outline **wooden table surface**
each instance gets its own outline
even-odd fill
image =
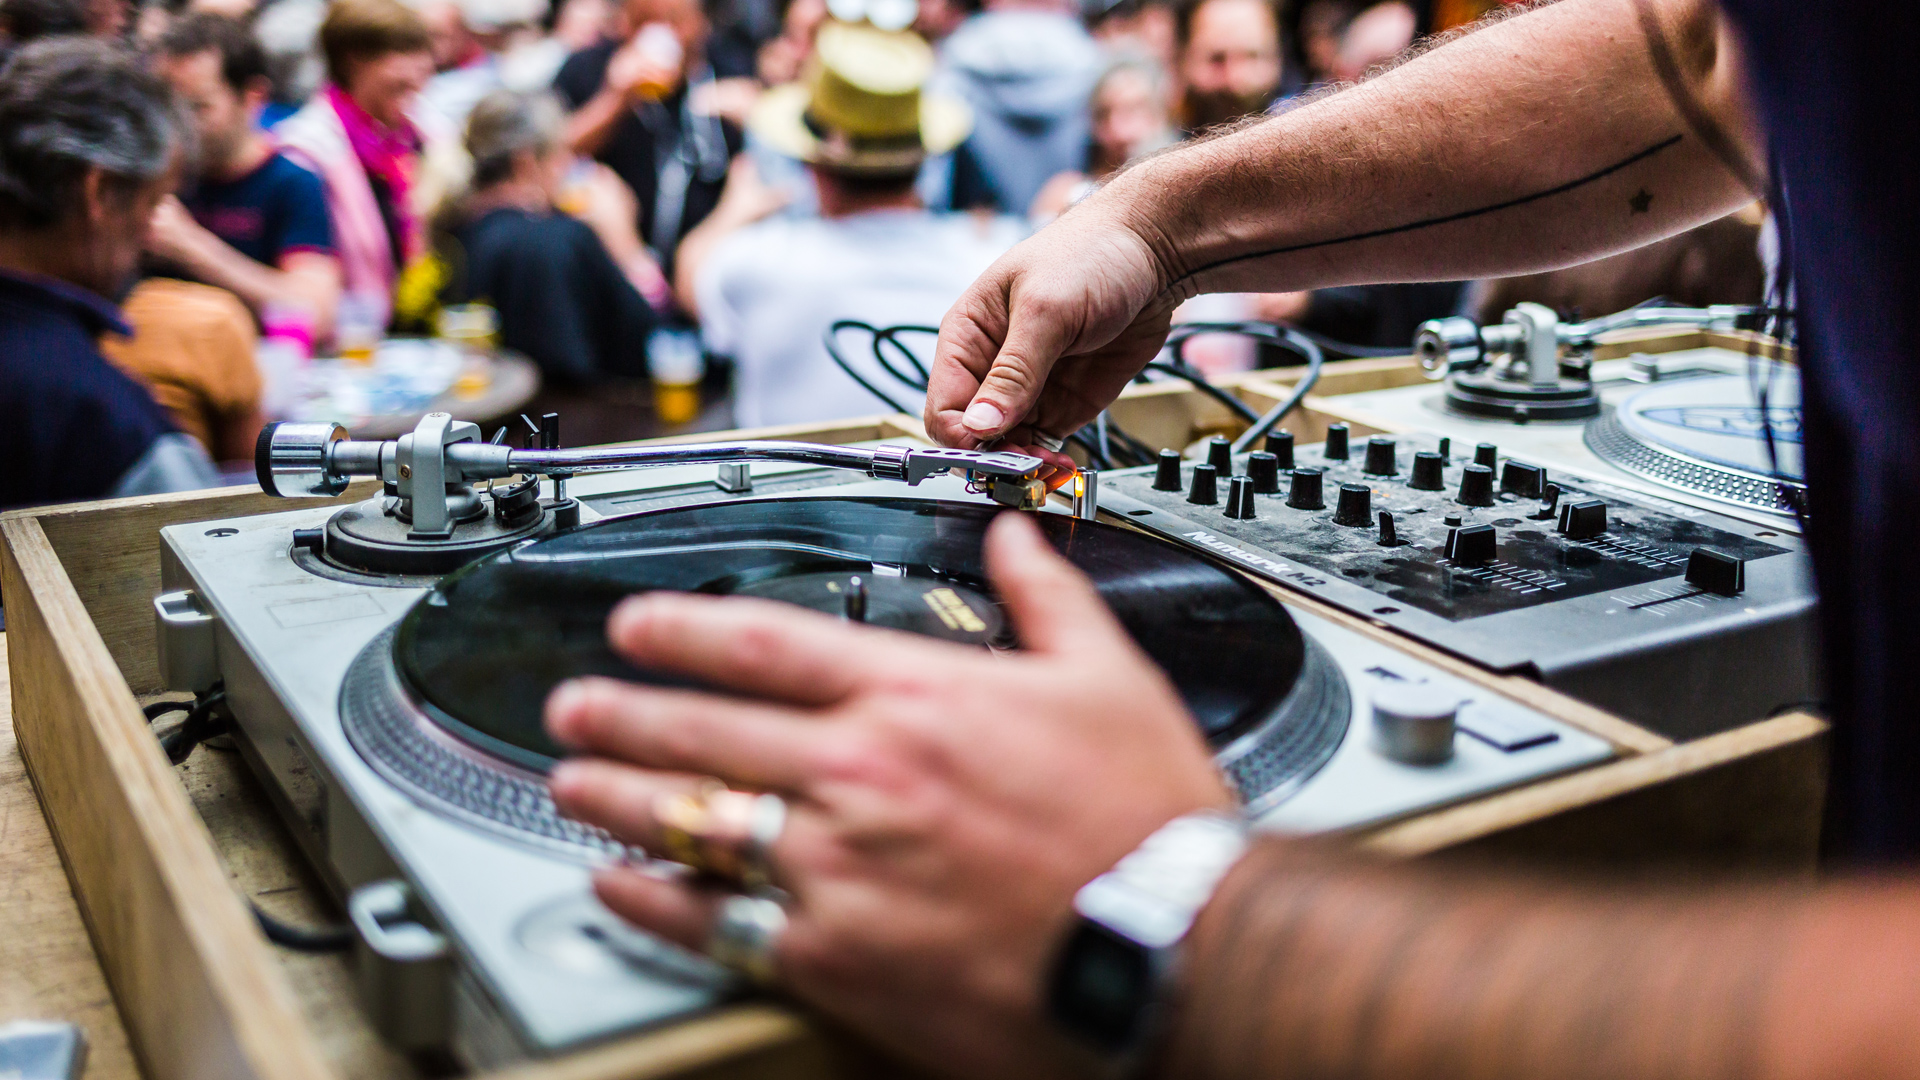
[[[8,923],[0,938],[0,1023],[25,1019],[71,1021],[83,1028],[89,1043],[87,1080],[137,1080],[139,1072],[57,852],[18,751],[13,732],[4,634],[0,634],[0,909]]]

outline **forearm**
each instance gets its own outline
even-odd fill
[[[1904,885],[1859,885],[1818,891],[1803,887],[1609,893],[1516,878],[1363,862],[1289,841],[1263,843],[1229,878],[1197,926],[1161,1074],[1201,1080],[1261,1077],[1443,1077],[1500,1080],[1561,1076],[1823,1080],[1920,1076],[1920,1053],[1906,1034],[1920,999],[1920,890]]]
[[[265,265],[239,252],[210,232],[203,232],[166,253],[197,280],[232,292],[257,313],[263,313],[268,306],[277,302],[298,304],[308,309],[313,319],[316,338],[329,336],[338,290],[337,285],[312,272],[294,272]]]
[[[1179,296],[1201,291],[1279,291],[1334,285],[1506,275],[1570,265],[1639,245],[1719,216],[1753,197],[1754,141],[1738,92],[1738,58],[1716,12],[1707,0],[1566,0],[1452,40],[1378,78],[1249,128],[1143,162],[1074,212],[1112,213],[1143,236],[1159,258],[1166,287]]]
[[[568,117],[565,136],[569,146],[575,153],[587,156],[597,154],[611,135],[615,125],[627,108],[626,95],[611,88],[603,87],[601,91],[583,104]]]

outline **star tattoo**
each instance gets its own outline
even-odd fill
[[[1643,188],[1628,200],[1632,213],[1636,214],[1647,213],[1653,200],[1653,196],[1650,192]]]

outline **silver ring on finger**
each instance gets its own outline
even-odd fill
[[[784,832],[788,817],[788,804],[779,796],[767,792],[756,797],[750,806],[746,836],[742,853],[741,881],[747,893],[762,894],[772,889],[774,882],[773,849]]]
[[[788,926],[788,917],[785,909],[778,901],[764,897],[732,894],[722,902],[706,948],[707,955],[719,964],[746,976],[757,984],[768,985],[774,980],[778,945]]]
[[[1060,452],[1065,444],[1065,438],[1042,431],[1036,428],[1032,430],[1031,436],[1034,444],[1039,446],[1051,452]]]

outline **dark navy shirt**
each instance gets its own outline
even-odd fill
[[[182,192],[182,201],[197,222],[245,256],[276,269],[287,254],[305,250],[333,254],[334,244],[322,183],[316,175],[277,151],[249,174],[233,180],[200,179],[192,190]]]
[[[1750,73],[1782,183],[1801,330],[1806,464],[1810,498],[1809,537],[1821,599],[1821,631],[1834,736],[1828,822],[1829,846],[1837,853],[1872,862],[1920,858],[1920,554],[1920,250],[1920,71],[1909,49],[1920,37],[1920,5],[1911,0],[1851,0],[1847,3],[1811,3],[1806,0],[1722,0],[1747,41]]]
[[[0,461],[0,509],[96,498],[106,495],[160,436],[177,429],[143,386],[105,360],[95,344],[103,330],[130,333],[111,304],[87,291],[61,281],[0,271]]]

